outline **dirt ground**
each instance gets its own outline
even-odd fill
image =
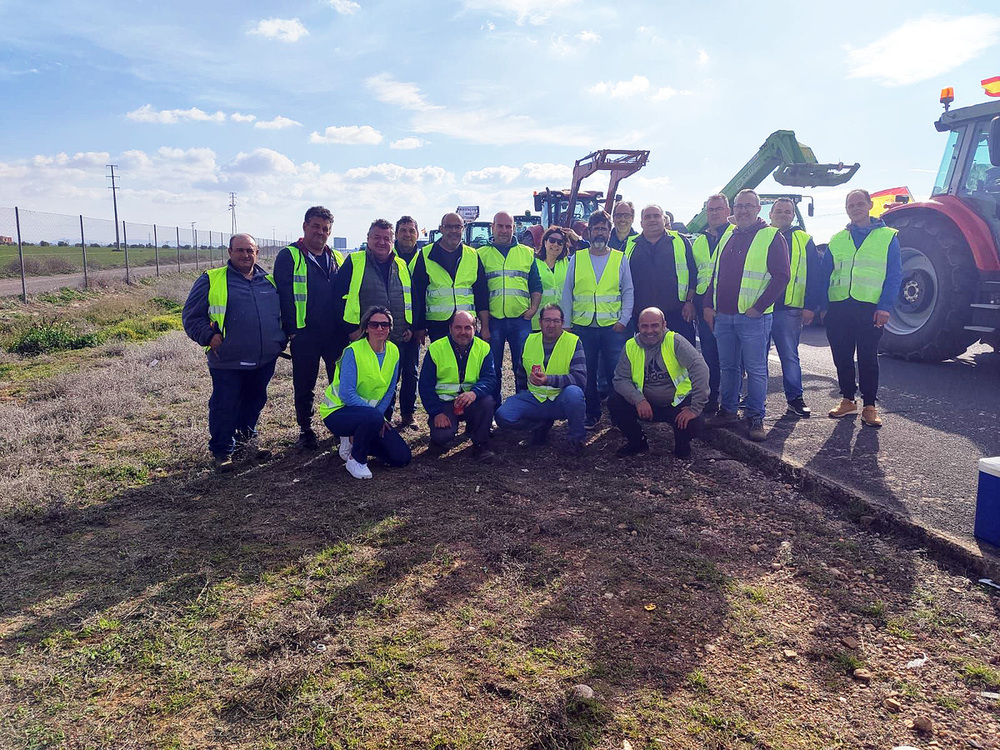
[[[690,463],[673,459],[669,429],[651,428],[652,453],[626,462],[613,456],[620,439],[605,419],[581,458],[565,456],[562,427],[540,448],[520,447],[519,435],[497,434],[499,465],[477,465],[466,441],[440,457],[427,450],[427,427],[405,432],[415,459],[405,470],[373,465],[373,481],[354,481],[333,452],[296,453],[289,365],[280,362],[263,423],[264,443],[275,459],[217,477],[205,452],[208,376],[197,348],[176,331],[154,342],[104,347],[36,379],[15,378],[22,360],[6,357],[12,377],[0,386],[0,747],[521,748],[1000,748],[1000,598],[957,570],[945,568],[908,539],[858,521],[859,509],[822,506],[797,489],[696,441]]]

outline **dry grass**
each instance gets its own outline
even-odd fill
[[[336,457],[295,454],[289,367],[281,362],[263,428],[276,460],[220,478],[210,472],[204,445],[208,379],[196,347],[174,332],[155,342],[131,345],[80,361],[76,370],[22,385],[2,403],[0,458],[13,461],[22,479],[0,488],[0,649],[0,747],[45,747],[621,748],[627,739],[634,748],[792,748],[926,746],[927,739],[905,723],[921,715],[933,718],[939,747],[998,746],[1000,709],[978,693],[993,680],[998,666],[997,600],[897,538],[865,530],[783,484],[696,443],[696,462],[681,466],[669,458],[669,437],[657,434],[662,449],[634,464],[617,461],[613,431],[596,434],[582,462],[562,456],[557,428],[553,447],[528,450],[501,436],[502,466],[477,467],[463,444],[440,459],[426,453],[426,431],[411,434],[415,464],[396,472],[377,467],[373,482],[352,481]],[[866,688],[845,673],[861,664],[874,675]],[[594,687],[592,701],[570,696],[578,682]],[[906,670],[905,663],[924,652],[931,658],[922,669]],[[898,714],[882,708],[888,696],[903,704]]]

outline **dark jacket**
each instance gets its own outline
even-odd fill
[[[453,402],[441,400],[436,391],[437,377],[436,365],[431,356],[425,355],[422,363],[418,387],[422,405],[430,418],[448,410]],[[484,359],[480,372],[479,378],[470,390],[476,393],[477,399],[492,395],[496,387],[496,379],[492,355],[489,351]],[[463,354],[458,351],[453,340],[449,337],[452,348],[455,353],[459,371],[459,379],[464,379],[469,354],[471,347]]]
[[[656,307],[665,313],[680,310],[685,302],[679,299],[677,274],[673,249],[673,236],[665,233],[654,245],[644,236],[638,235],[629,263],[634,289],[633,322],[636,322],[641,311],[649,307]],[[697,269],[690,242],[682,235],[689,278],[689,289],[692,295],[697,286]]]
[[[338,270],[336,261],[328,249],[324,251],[330,255],[330,273],[325,273],[318,264],[307,258],[305,263],[307,270],[307,303],[304,329],[297,329],[297,325],[292,285],[294,262],[287,246],[279,252],[275,259],[274,268],[274,277],[281,303],[282,324],[286,334],[290,336],[304,330],[315,335],[326,335],[342,338],[343,334],[336,322],[337,305],[334,290],[334,284]],[[295,246],[307,256],[310,252],[300,243],[296,241]]]
[[[411,287],[413,310],[413,328],[417,330],[426,328],[425,312],[426,308],[426,292],[429,281],[422,249],[417,256],[411,276]],[[478,272],[472,287],[476,312],[480,313],[489,310],[489,293],[485,270],[477,253]],[[429,252],[429,259],[440,265],[454,278],[461,256],[461,249],[448,253],[436,241]]]
[[[209,367],[220,369],[256,369],[274,360],[285,347],[287,339],[281,327],[279,298],[276,290],[261,267],[255,266],[253,279],[248,280],[229,264],[227,273],[228,291],[223,342],[216,352],[206,352]],[[183,327],[188,336],[201,346],[207,346],[215,334],[220,332],[208,317],[209,280],[207,274],[202,274],[193,285],[182,311]]]

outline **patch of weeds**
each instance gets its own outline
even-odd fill
[[[885,620],[887,608],[886,603],[880,600],[877,600],[864,606],[860,610],[860,614],[867,616],[880,621]]]
[[[915,700],[922,699],[922,695],[917,687],[905,681],[900,680],[893,683],[893,688],[902,695],[908,698]]]
[[[746,598],[753,602],[760,604],[766,603],[768,599],[766,591],[760,587],[751,586],[747,585],[742,587],[741,592]]]
[[[852,674],[857,669],[863,666],[864,662],[863,660],[848,652],[839,651],[833,655],[833,662],[846,674]]]
[[[950,712],[958,711],[963,705],[962,701],[954,697],[945,695],[939,695],[936,699],[936,703],[943,709]]]
[[[153,304],[164,310],[165,312],[174,313],[180,313],[182,310],[182,306],[174,300],[163,297],[154,297],[149,301]]]
[[[97,296],[95,292],[69,287],[65,287],[54,291],[46,292],[35,295],[34,299],[41,302],[57,305],[89,299]]]
[[[12,335],[5,348],[10,352],[27,356],[34,356],[51,352],[87,348],[97,346],[100,342],[98,337],[94,334],[77,335],[68,323],[49,321],[47,322],[37,322],[25,329],[16,332]]]
[[[744,718],[737,716],[727,716],[715,712],[712,707],[699,703],[695,703],[687,707],[687,714],[703,727],[735,739],[750,740],[756,740],[755,734]]]
[[[905,640],[912,640],[914,637],[913,633],[906,629],[905,622],[902,618],[894,618],[886,622],[886,629],[888,633],[898,638]]]
[[[694,578],[701,582],[716,586],[723,586],[729,581],[729,577],[723,572],[718,569],[714,561],[703,558],[697,558],[690,561],[690,565],[693,570]]]
[[[706,693],[709,689],[709,684],[707,678],[701,670],[695,670],[687,675],[686,680],[689,687],[696,692],[701,693]]]
[[[971,687],[979,687],[994,691],[1000,688],[1000,671],[994,669],[984,664],[977,662],[969,662],[963,665],[961,672],[962,679]]]
[[[149,469],[145,466],[126,463],[121,463],[115,465],[104,467],[98,470],[98,474],[103,477],[112,480],[125,486],[133,487],[145,485],[149,480]]]

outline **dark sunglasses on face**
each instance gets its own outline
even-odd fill
[[[368,321],[368,328],[373,329],[383,328],[389,330],[391,325],[388,321]]]
[[[565,240],[562,238],[554,237],[550,237],[546,240],[561,245],[565,244]]]

